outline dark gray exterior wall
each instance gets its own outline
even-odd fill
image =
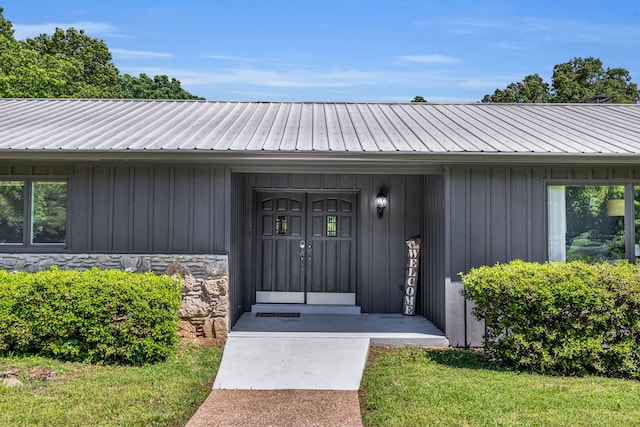
[[[423,203],[423,233],[421,273],[423,278],[423,291],[421,298],[424,316],[442,330],[446,328],[445,269],[445,190],[444,184],[445,180],[443,175],[424,176]]]
[[[472,303],[464,301],[459,293],[461,289],[459,273],[463,273],[474,267],[519,259],[530,261],[543,262],[547,260],[546,197],[546,187],[548,183],[584,183],[618,185],[640,179],[640,168],[618,167],[561,166],[550,168],[536,166],[528,167],[449,167],[445,174],[445,257],[444,287],[440,288],[445,290],[446,324],[444,329],[452,345],[467,346],[481,346],[484,329],[482,322],[477,322],[471,314]]]
[[[126,164],[100,165],[79,165],[16,164],[12,165],[0,165],[0,180],[24,177],[67,178],[69,182],[68,191],[68,244],[66,250],[70,252],[135,253],[206,253],[228,254],[230,246],[229,220],[230,174],[225,167],[205,166],[134,165]]]
[[[242,222],[234,241],[242,242],[242,256],[230,258],[234,269],[241,277],[236,279],[242,281],[243,297],[241,310],[249,310],[255,298],[255,280],[251,260],[256,258],[252,252],[253,195],[255,189],[274,191],[342,191],[358,193],[357,302],[364,312],[387,313],[400,313],[402,302],[402,286],[404,278],[406,238],[422,235],[423,177],[419,175],[357,174],[297,174],[247,173],[234,175],[234,179],[243,187],[242,200],[233,204],[239,215],[232,214]],[[373,200],[380,189],[384,189],[388,197],[388,206],[382,219],[377,218]]]

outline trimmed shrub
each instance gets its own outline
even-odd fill
[[[484,338],[485,353],[498,363],[526,370],[567,375],[595,374],[640,379],[640,266],[622,262],[614,264],[589,264],[577,261],[573,262],[529,263],[518,260],[510,263],[476,268],[462,275],[464,297],[475,301],[474,316],[485,321],[486,331]]]
[[[181,303],[181,287],[179,282],[167,276],[95,269],[84,271],[60,270],[54,267],[47,271],[32,273],[0,271],[0,353],[34,354],[71,361],[141,364],[163,360],[174,351],[177,340],[178,309]]]

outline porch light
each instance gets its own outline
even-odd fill
[[[378,218],[382,218],[383,216],[384,210],[387,206],[387,197],[383,190],[381,189],[376,197],[375,201],[375,205],[377,210],[377,214]]]

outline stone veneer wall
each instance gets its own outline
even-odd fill
[[[192,255],[148,254],[77,254],[55,253],[0,253],[0,268],[9,271],[21,271],[34,272],[48,269],[55,264],[61,269],[85,270],[97,267],[103,269],[116,269],[135,272],[152,272],[156,274],[180,275],[183,286],[182,306],[179,312],[181,318],[179,334],[184,337],[201,337],[223,339],[227,336],[229,321],[229,313],[228,288],[229,284],[228,259],[227,255],[216,255],[200,254]]]

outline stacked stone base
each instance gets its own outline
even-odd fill
[[[28,254],[0,254],[0,268],[9,271],[21,271],[34,272],[48,269],[55,264],[59,269],[87,270],[95,267],[103,269],[116,269],[135,272],[150,272],[180,277],[183,287],[182,305],[179,313],[181,320],[179,328],[180,336],[188,338],[208,338],[223,339],[227,337],[229,321],[229,291],[228,259],[226,255],[200,255],[136,254],[98,254],[30,253]]]

